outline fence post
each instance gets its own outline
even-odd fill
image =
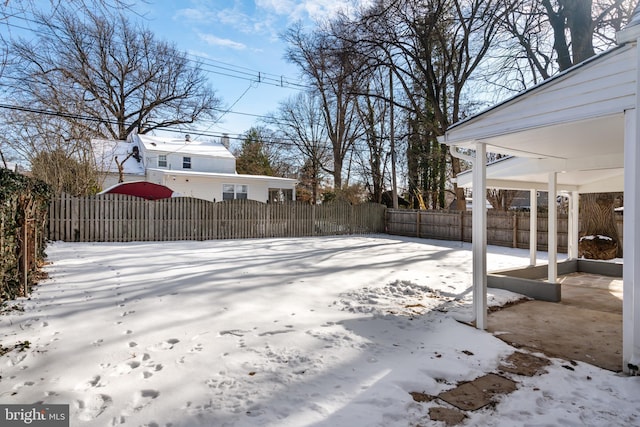
[[[416,210],[416,237],[420,238],[420,234],[421,218],[421,212],[418,208],[418,210]]]
[[[517,248],[517,234],[518,230],[517,223],[517,213],[515,212],[513,212],[513,240],[512,238],[513,244],[513,248]]]
[[[315,236],[316,234],[316,207],[317,205],[315,203],[311,205],[312,207],[312,235]]]
[[[70,235],[73,242],[80,242],[81,231],[80,230],[81,226],[80,219],[80,210],[79,201],[77,198],[70,195],[66,195],[69,201],[71,215],[70,228]]]
[[[461,211],[460,212],[460,238],[460,242],[464,242],[464,221],[465,211],[463,210]]]
[[[21,246],[21,250],[23,258],[23,275],[24,293],[24,297],[28,297],[28,249],[28,245],[27,241],[28,237],[28,221],[27,216],[25,211],[25,215],[23,225],[23,243]]]

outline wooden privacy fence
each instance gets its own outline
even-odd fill
[[[443,240],[450,240],[471,242],[472,234],[472,211],[397,210],[388,209],[386,215],[387,233],[391,234]],[[508,212],[487,210],[487,243],[491,245],[505,246],[517,248],[529,248],[530,228],[530,216],[528,212]],[[538,213],[537,222],[537,248],[544,251],[548,249],[548,219],[546,214]],[[557,229],[558,243],[558,251],[566,253],[568,245],[568,220],[567,215],[558,215]],[[622,244],[622,236],[623,220],[621,215],[616,215],[619,236]]]
[[[84,197],[75,197],[64,194],[53,198],[49,211],[48,239],[78,242],[197,240],[279,237],[296,237],[347,234],[384,233],[385,205],[366,203],[353,206],[344,200],[321,205],[311,205],[300,202],[268,204],[250,200],[225,201],[216,203],[194,198],[184,197],[148,201],[134,196],[112,194]]]

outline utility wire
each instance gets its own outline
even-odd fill
[[[82,120],[92,122],[114,125],[120,124],[116,121],[112,120],[76,114],[58,112],[36,108],[12,105],[0,103],[0,108],[31,113],[77,120]],[[216,138],[227,136],[232,139],[241,141],[244,137],[241,134],[236,137],[223,132],[213,132],[188,129],[183,129],[179,130],[175,128],[165,127],[158,127],[156,129],[168,132],[184,134],[185,131],[192,135]],[[275,144],[294,146],[298,145],[293,139],[283,138],[275,138],[263,137],[263,141]]]

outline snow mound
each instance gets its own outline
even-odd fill
[[[383,286],[377,287],[366,287],[353,291],[341,294],[340,303],[343,311],[379,315],[389,315],[387,314],[410,316],[421,315],[431,311],[447,312],[459,299],[457,296],[445,294],[438,290],[417,284],[407,280],[396,280]]]

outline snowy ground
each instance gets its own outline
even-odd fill
[[[35,289],[31,299],[15,302],[25,310],[7,312],[0,316],[0,345],[18,348],[0,358],[0,403],[70,403],[72,426],[393,426],[438,425],[427,418],[429,407],[443,402],[415,403],[409,393],[416,391],[434,395],[492,371],[514,350],[493,336],[456,322],[470,315],[471,254],[469,245],[386,236],[189,242],[85,244],[55,242],[48,247],[50,277]],[[561,367],[567,363],[555,359],[545,374],[530,378],[514,376],[519,388],[493,405],[469,414],[464,425],[501,426],[614,426],[639,425],[640,377],[624,377],[579,362],[573,371]],[[488,270],[528,264],[528,251],[490,247]],[[497,305],[518,296],[494,290],[489,299]]]

